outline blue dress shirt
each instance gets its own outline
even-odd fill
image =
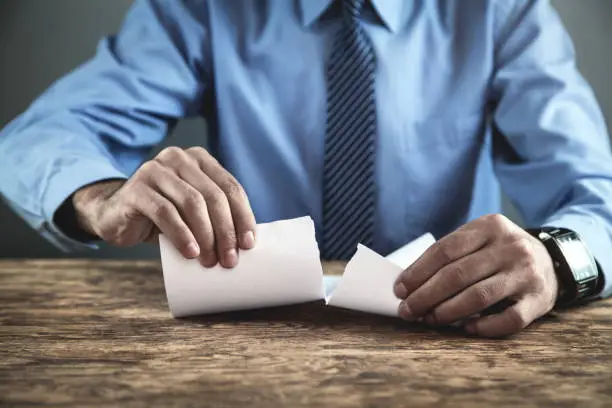
[[[320,231],[323,154],[326,112],[326,65],[339,21],[335,4],[329,0],[136,0],[119,33],[101,41],[96,57],[54,84],[26,112],[0,132],[0,193],[27,221],[49,239],[67,250],[84,246],[64,235],[52,222],[57,207],[79,187],[103,179],[129,177],[179,118],[201,115],[208,120],[210,149],[247,189],[258,223],[310,214]],[[377,55],[376,87],[378,124],[377,152],[378,208],[374,249],[385,254],[428,230],[440,237],[477,215],[500,211],[498,180],[529,226],[548,225],[567,227],[581,234],[608,276],[612,277],[612,162],[605,123],[592,92],[575,67],[573,44],[548,1],[508,0],[372,0],[362,20]],[[612,278],[607,278],[603,295],[612,293]]]

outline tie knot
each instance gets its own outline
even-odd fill
[[[358,19],[362,11],[363,7],[365,3],[365,0],[343,0],[344,12],[352,19]]]

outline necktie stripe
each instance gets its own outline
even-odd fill
[[[367,84],[354,84],[346,82],[339,84],[335,85],[331,84],[329,88],[335,87],[335,89],[329,89],[329,92],[334,92],[329,98],[340,99],[342,95],[348,92],[352,92],[359,93],[358,89],[366,90],[368,89]],[[353,67],[349,67],[344,70],[348,74],[354,74],[356,71],[359,77],[355,79],[362,82],[368,79],[369,72],[366,70],[360,70]]]
[[[366,121],[361,121],[346,125],[336,126],[334,128],[336,131],[343,130],[347,132],[351,132],[353,134],[358,135],[360,134],[356,132],[371,131],[375,128],[375,124],[374,120],[370,120]],[[345,146],[341,143],[337,142],[331,143],[327,146],[328,151],[332,154],[337,154],[343,149],[346,151],[353,148],[353,145],[359,146],[360,144],[367,143],[368,139],[366,138],[361,138],[358,140],[353,140],[350,147]]]
[[[334,198],[331,194],[335,189],[343,187],[349,187],[351,183],[347,183],[354,178],[354,174],[359,174],[364,171],[369,169],[368,163],[359,164],[356,160],[367,160],[367,156],[371,154],[371,149],[370,149],[362,143],[361,144],[355,143],[349,154],[342,157],[354,162],[349,164],[349,160],[345,160],[336,164],[328,166],[330,170],[329,175],[324,175],[324,181],[329,184],[330,199]],[[350,175],[344,176],[340,170],[345,170],[351,173]],[[346,182],[338,183],[341,180],[346,180]]]
[[[371,132],[375,131],[375,119],[369,118],[365,121],[356,122],[352,124],[346,125],[338,125],[333,127],[334,131],[345,130],[354,134],[359,134],[356,132],[362,132],[366,131]],[[341,143],[335,141],[329,144],[327,148],[330,154],[338,154],[337,150],[345,148]],[[361,140],[354,140],[352,144],[358,144],[361,142],[367,142],[368,138],[364,138]]]
[[[375,97],[375,55],[371,44],[359,22],[359,17],[365,0],[343,0],[343,17],[341,27],[337,33],[327,71],[327,114],[325,152],[323,179],[323,216],[322,257],[329,259],[346,259],[354,253],[357,243],[372,244],[376,196],[375,173],[376,120]]]
[[[339,254],[339,258],[345,259],[349,258],[355,252],[355,248],[351,245],[347,245],[346,242],[340,239],[341,237],[337,236],[331,241],[335,244],[331,248],[332,251]],[[354,225],[354,228],[349,231],[344,232],[348,234],[363,236],[365,240],[366,239],[371,239],[370,232],[372,225],[371,223],[366,223],[361,225]]]
[[[336,94],[338,99],[343,101],[343,105],[333,105],[329,107],[330,115],[337,115],[339,110],[352,110],[354,105],[351,104],[358,98],[362,98],[371,96],[367,88],[358,88],[354,89],[339,89]],[[369,79],[367,73],[360,76],[360,79],[365,80]]]
[[[330,191],[330,199],[330,203],[324,207],[327,211],[331,212],[329,220],[333,220],[337,207],[342,205],[345,203],[355,204],[358,199],[357,197],[361,192],[367,188],[365,184],[359,184],[357,179],[364,175],[363,171],[358,171],[352,180],[348,181],[346,186],[339,186],[336,190]],[[352,200],[338,200],[339,197],[343,197],[349,190],[356,195]],[[331,200],[337,199],[335,201],[331,201]]]
[[[341,153],[344,148],[344,153],[349,157],[354,157],[361,156],[363,151],[369,151],[368,146],[368,140],[358,140],[360,141],[355,141],[347,148],[341,145],[336,145],[334,149],[334,147],[330,147],[329,151],[333,154]],[[335,181],[337,178],[343,176],[340,174],[336,174],[335,171],[343,167],[348,166],[348,164],[341,162],[343,163],[331,164],[329,165],[330,173],[324,175],[324,179],[331,182]],[[373,123],[363,125],[363,127],[370,130],[367,131],[372,131],[376,128]]]
[[[355,108],[355,104],[356,100],[359,104],[370,103],[374,103],[373,96],[370,92],[370,90],[366,88],[367,89],[356,89],[354,93],[350,90],[346,90],[342,93],[338,92],[338,97],[345,95],[345,98],[340,106],[334,105],[335,100],[330,100],[329,102],[328,109],[332,118],[347,115],[351,115]],[[328,125],[337,126],[341,126],[346,123],[343,121],[332,121],[328,120]],[[368,80],[369,76],[364,74],[363,79]],[[371,98],[371,101],[364,101],[365,98]],[[373,110],[367,110],[364,112],[373,113]],[[336,131],[336,128],[329,128],[330,131]]]
[[[360,55],[359,53],[363,49],[358,44],[353,41],[351,41],[350,37],[344,41],[338,41],[338,47],[346,49],[343,52],[347,54],[346,60],[334,62],[328,67],[329,76],[335,74],[335,71],[344,66],[351,66],[358,61],[360,61],[365,64],[370,64],[374,62],[372,56],[368,56]]]
[[[369,187],[365,184],[359,184],[352,180],[352,184],[348,184],[348,186],[344,187],[340,187],[335,191],[330,191],[330,201],[337,198],[337,196],[341,196],[342,194],[346,194],[348,189],[352,189],[356,197],[350,201],[345,201],[337,200],[324,207],[327,211],[331,213],[330,217],[330,221],[334,219],[335,213],[341,211],[337,211],[339,207],[345,203],[349,203],[351,205],[355,204],[359,200],[358,196],[364,192]],[[358,175],[363,177],[363,172]]]
[[[366,196],[370,193],[370,188],[362,186],[363,187],[360,191],[356,191],[355,194],[356,198],[351,202],[341,202],[336,204],[331,208],[328,211],[336,210],[333,217],[331,217],[329,221],[332,223],[335,222],[340,222],[348,217],[352,217],[352,214],[360,214],[364,211],[368,211],[365,209],[362,211],[354,210],[357,208],[366,206],[372,204],[370,199]]]
[[[341,115],[345,115],[349,114],[353,105],[366,103],[369,102],[364,99],[372,97],[366,91],[363,94],[355,96],[349,96],[349,100],[346,105],[340,108],[334,110],[336,114]],[[333,128],[331,126],[329,130],[338,131],[342,131],[353,123],[344,123],[336,122]],[[368,118],[364,118],[359,121],[359,123],[367,123]]]
[[[355,71],[360,70],[367,74],[373,71],[374,65],[374,60],[365,60],[358,57],[348,57],[351,58],[335,67],[333,71],[331,69],[328,76],[331,76],[337,73],[334,71],[346,71],[344,74],[349,75]],[[361,83],[355,78],[352,82],[338,82],[329,84],[328,92],[333,96],[334,92],[336,91],[336,87],[345,85],[349,84],[350,85],[357,86],[361,85],[367,88],[368,84],[366,83]],[[372,65],[371,69],[363,69],[364,67],[368,68],[370,64]],[[357,64],[360,64],[364,66],[356,66]],[[347,71],[350,69],[352,71]]]
[[[359,230],[364,231],[368,229],[364,228],[366,224],[361,224],[353,223],[348,225],[347,229],[344,231],[337,230],[335,234],[331,236],[331,241],[335,243],[339,246],[344,246],[345,241],[339,239],[339,234],[343,234],[347,233],[352,236],[354,232]],[[349,221],[356,217],[361,217],[365,214],[362,212],[358,213],[350,214],[345,215],[342,221]]]
[[[370,170],[368,166],[358,166],[358,160],[362,160],[371,153],[370,149],[365,149],[361,147],[356,154],[346,156],[349,157],[356,162],[353,165],[349,164],[341,163],[337,166],[329,168],[336,174],[329,175],[329,178],[325,178],[325,182],[330,186],[329,191],[329,195],[330,201],[336,198],[335,196],[336,192],[351,188],[353,182],[366,171]],[[351,173],[349,177],[343,178],[343,183],[339,185],[340,176],[337,173],[347,172]],[[330,203],[326,203],[326,205],[331,205],[331,201]]]

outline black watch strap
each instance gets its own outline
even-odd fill
[[[590,251],[577,233],[565,228],[543,227],[528,229],[528,232],[543,243],[551,257],[560,286],[560,290],[556,306],[567,306],[596,295],[601,291],[601,270]]]

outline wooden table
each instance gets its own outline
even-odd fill
[[[510,406],[612,406],[612,301],[601,301],[588,306],[548,317],[513,338],[502,340],[471,339],[458,330],[434,331],[422,326],[405,324],[401,320],[340,311],[312,304],[178,320],[169,317],[159,263],[149,262],[52,261],[0,261],[0,406],[55,406],[70,407],[107,406],[163,407],[182,406],[316,406],[320,407],[387,406],[497,407]],[[326,265],[328,271],[341,271],[341,265]]]

